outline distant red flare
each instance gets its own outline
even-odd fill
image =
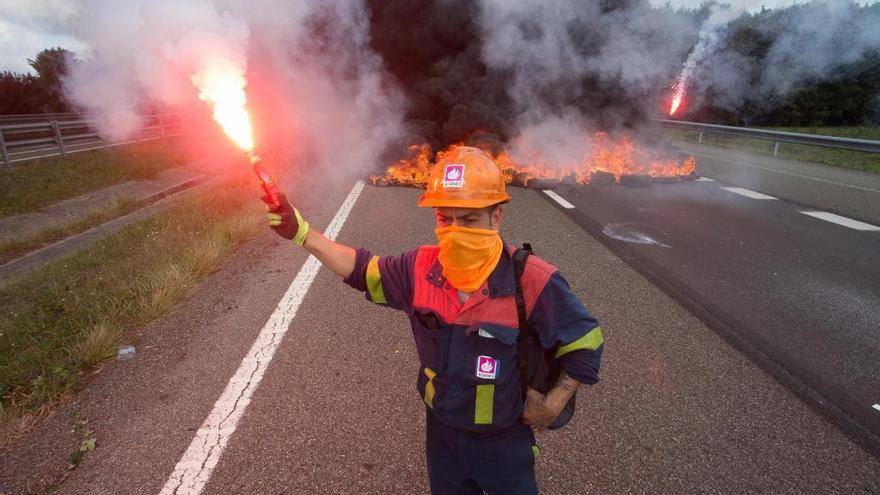
[[[677,112],[681,106],[684,100],[684,85],[679,85],[676,89],[670,107],[669,116],[673,116]]]

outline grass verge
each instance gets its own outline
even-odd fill
[[[108,204],[90,211],[84,215],[71,222],[41,230],[16,239],[0,241],[0,265],[8,262],[27,253],[55,242],[136,210],[141,204],[137,199],[127,196],[115,196]]]
[[[52,203],[129,180],[151,178],[166,169],[185,164],[189,159],[177,141],[153,141],[73,154],[63,157],[55,157],[20,163],[8,169],[0,169],[0,217],[37,210]]]
[[[125,332],[143,325],[165,314],[224,258],[252,236],[260,226],[260,203],[254,200],[251,181],[243,176],[210,187],[149,218],[129,226],[74,255],[58,260],[0,290],[0,438],[10,438],[35,423],[35,419],[52,410],[81,380],[90,370],[113,358]]]
[[[780,143],[778,157],[783,158],[816,163],[876,173],[880,173],[880,154],[835,149],[784,143]],[[880,128],[876,127],[778,127],[766,129],[770,130],[862,139],[880,140]],[[709,134],[705,133],[703,139],[703,144],[747,151],[772,156],[775,143],[770,141]],[[699,132],[676,129],[666,129],[665,133],[669,138],[686,141],[699,142]]]

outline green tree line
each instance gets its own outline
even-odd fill
[[[72,53],[65,49],[56,47],[44,50],[37,54],[35,58],[27,60],[29,64],[37,74],[21,74],[8,71],[0,72],[0,114],[60,113],[74,111],[66,101],[63,94],[62,79],[68,73],[69,65],[73,59]]]

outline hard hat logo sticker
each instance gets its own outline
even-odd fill
[[[477,362],[476,377],[484,379],[497,379],[499,368],[499,364],[497,360],[489,356],[484,356],[478,356]]]
[[[464,172],[465,168],[464,164],[447,164],[444,172],[442,186],[445,188],[459,188],[463,187],[464,177]]]

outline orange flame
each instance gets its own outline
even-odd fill
[[[202,71],[192,76],[191,80],[199,90],[199,98],[213,107],[213,117],[219,124],[225,133],[239,146],[244,150],[249,152],[253,151],[254,143],[250,118],[246,109],[247,98],[244,89],[247,83],[246,79],[241,68],[226,60],[216,60]]]
[[[386,185],[392,182],[396,185],[412,187],[424,187],[427,183],[430,170],[433,164],[431,161],[431,147],[427,144],[413,145],[409,147],[410,157],[401,159],[395,163],[389,166],[385,174],[380,176],[372,176],[371,181],[373,185]]]
[[[620,181],[620,176],[629,174],[671,178],[685,177],[695,172],[695,162],[692,156],[682,160],[663,150],[637,146],[629,135],[614,140],[606,133],[599,132],[590,137],[590,151],[578,159],[566,164],[552,164],[539,155],[529,156],[527,162],[519,162],[504,150],[495,152],[487,147],[482,147],[494,160],[504,174],[508,184],[526,186],[533,179],[558,180],[569,180],[581,184],[591,183],[597,175],[606,175],[602,179]],[[410,156],[390,165],[384,174],[371,177],[373,185],[396,185],[425,188],[433,163],[431,159],[431,147],[427,144],[410,146]],[[438,161],[454,147],[464,143],[456,143],[437,155]]]

